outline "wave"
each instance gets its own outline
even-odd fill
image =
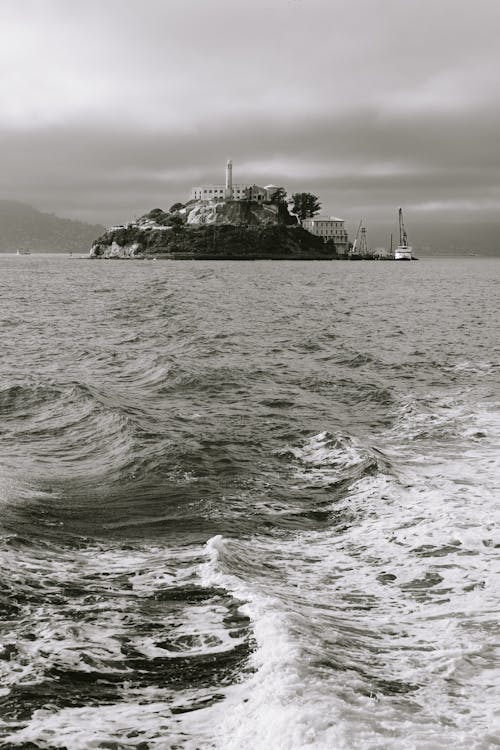
[[[439,412],[435,398],[425,404],[438,419],[453,419],[452,437],[443,442],[410,437],[423,416],[415,405],[405,405],[398,427],[379,436],[383,449],[366,449],[345,435],[320,433],[282,455],[295,460],[300,470],[326,482],[348,480],[342,487],[341,503],[332,496],[332,506],[350,517],[342,526],[331,522],[320,530],[276,534],[272,540],[257,536],[249,540],[214,537],[207,545],[206,584],[224,586],[245,604],[241,609],[251,620],[257,647],[251,658],[252,673],[227,696],[221,746],[225,748],[318,748],[384,747],[396,750],[405,742],[414,747],[426,746],[489,749],[493,742],[492,725],[498,675],[494,667],[494,615],[499,602],[492,564],[496,549],[493,517],[499,490],[498,404],[472,408],[466,396],[451,403],[444,398]],[[401,442],[405,428],[409,440]],[[370,468],[370,455],[378,469]]]
[[[440,748],[451,743],[465,750],[475,736],[477,748],[489,749],[492,737],[488,719],[495,704],[496,674],[492,669],[494,632],[491,616],[496,594],[493,579],[486,583],[493,548],[485,555],[479,550],[485,533],[474,529],[475,507],[466,519],[457,517],[451,527],[437,511],[432,489],[426,499],[388,476],[363,478],[347,501],[365,510],[349,528],[304,533],[268,540],[255,538],[248,541],[215,537],[208,542],[204,584],[225,587],[245,603],[240,610],[250,618],[257,647],[250,660],[253,671],[226,699],[220,747],[237,749],[274,747],[298,750],[309,745],[317,749],[385,746],[395,750],[407,741],[417,748],[427,743]],[[473,688],[482,699],[475,707],[475,730],[463,712]],[[444,721],[436,721],[435,707]]]
[[[33,410],[45,405],[60,397],[61,393],[61,389],[54,386],[41,383],[13,383],[11,384],[5,384],[0,387],[0,411],[3,420],[7,420],[24,419],[30,416]]]
[[[464,437],[485,438],[487,434],[494,438],[498,422],[498,403],[497,399],[473,400],[470,388],[451,394],[425,395],[404,399],[394,412],[394,423],[388,434],[392,443],[399,438],[403,454],[405,454],[405,446],[411,446],[412,441],[418,441],[424,452],[427,444],[431,449],[433,445],[443,447],[447,444],[451,446],[458,445]]]
[[[336,377],[332,374],[330,377],[310,375],[300,380],[297,384],[303,388],[330,397],[335,396],[336,402],[357,404],[362,403],[365,405],[371,403],[380,404],[383,406],[393,406],[395,402],[395,396],[386,386],[382,386],[375,383],[357,381],[351,378],[342,378]]]
[[[376,453],[372,450],[364,448],[353,438],[347,435],[330,433],[325,431],[311,437],[302,446],[287,448],[280,451],[281,455],[290,456],[297,460],[298,464],[295,477],[315,483],[330,485],[340,484],[348,480],[352,481],[375,473],[383,462],[380,451]]]
[[[335,365],[344,366],[350,368],[360,368],[366,365],[380,364],[374,357],[365,352],[345,352],[341,357],[335,356]]]
[[[95,388],[76,383],[70,383],[64,386],[50,385],[16,385],[4,392],[3,406],[7,414],[2,439],[5,459],[13,469],[23,474],[32,474],[41,478],[52,475],[55,467],[59,476],[79,476],[98,475],[107,472],[111,464],[116,467],[125,464],[134,446],[134,436],[130,418],[122,409],[108,405]]]
[[[121,746],[131,735],[151,747],[164,747],[165,737],[178,736],[182,747],[194,747],[195,741],[211,748],[210,733],[193,731],[192,716],[222,701],[227,689],[247,672],[252,639],[248,618],[239,611],[239,603],[225,588],[205,586],[198,573],[202,556],[200,548],[171,548],[131,545],[128,550],[107,544],[62,550],[60,546],[14,543],[4,539],[0,546],[1,567],[0,586],[2,597],[4,622],[0,661],[0,704],[3,720],[0,724],[0,736],[12,748],[30,743],[39,748],[63,741],[68,746],[85,748],[96,742]],[[183,741],[188,735],[187,721],[193,745]]]

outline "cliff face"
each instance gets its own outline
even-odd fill
[[[121,245],[115,240],[113,240],[107,249],[106,257],[113,258],[129,258],[136,257],[142,254],[142,247],[140,242],[133,242]]]
[[[89,254],[91,257],[114,258],[127,258],[142,257],[148,250],[152,253],[157,252],[166,252],[169,243],[166,234],[172,230],[160,229],[143,229],[133,224],[126,227],[117,229],[110,229],[94,241]]]
[[[119,258],[126,258],[141,257],[148,249],[163,248],[167,247],[169,243],[167,236],[182,225],[185,220],[175,213],[164,212],[160,209],[153,209],[150,213],[127,225],[112,227],[94,241],[90,251],[90,257]]]
[[[226,224],[237,226],[260,226],[275,225],[279,223],[278,210],[277,206],[270,204],[264,204],[248,201],[230,201],[217,203],[207,202],[200,202],[192,208],[187,217],[187,225]]]

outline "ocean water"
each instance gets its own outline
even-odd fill
[[[422,260],[417,263],[261,262],[94,262],[34,254],[29,257],[0,256],[0,747],[10,748],[240,750],[483,750],[500,747],[499,692],[500,341],[499,337],[500,259]]]

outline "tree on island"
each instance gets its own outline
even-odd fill
[[[270,200],[271,204],[279,205],[285,202],[287,197],[287,193],[284,188],[278,187],[273,190]]]
[[[157,208],[155,208],[151,210],[146,214],[144,216],[153,220],[164,217],[166,213],[163,209]]]
[[[312,217],[320,211],[321,207],[318,197],[313,194],[305,192],[293,194],[290,202],[292,207],[291,209],[293,213],[297,215],[301,223],[302,223],[304,219]]]
[[[183,218],[177,214],[173,214],[168,217],[167,225],[171,227],[174,233],[179,232],[183,226],[185,222]]]
[[[268,202],[277,207],[278,223],[285,226],[296,225],[298,221],[296,216],[290,214],[288,208],[289,201],[287,199],[287,193],[285,189],[281,187],[273,187],[269,189],[270,196]]]

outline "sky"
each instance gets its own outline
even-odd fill
[[[43,211],[105,225],[125,222],[155,207],[167,208],[175,202],[187,200],[192,185],[224,181],[225,162],[232,158],[234,182],[283,185],[288,192],[309,191],[320,197],[324,214],[344,217],[350,235],[363,217],[371,244],[388,245],[388,231],[396,232],[397,210],[402,205],[410,238],[422,245],[462,241],[480,247],[497,240],[500,202],[500,1],[486,0],[0,0],[0,198],[25,202]]]

